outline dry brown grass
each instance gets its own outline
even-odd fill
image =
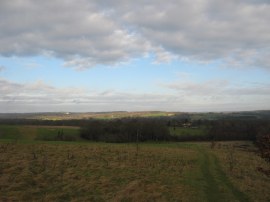
[[[254,152],[254,148],[251,143],[235,142],[218,142],[212,150],[209,143],[189,143],[153,144],[141,144],[137,153],[135,144],[126,144],[82,143],[70,144],[50,143],[38,144],[34,142],[30,144],[10,143],[1,142],[0,147],[0,201],[131,201],[205,201],[218,198],[222,201],[234,201],[242,197],[241,192],[252,201],[270,201],[270,179],[256,169],[259,167],[267,168],[269,165]],[[233,154],[231,152],[234,144]],[[240,145],[250,145],[243,147]]]
[[[184,177],[185,172],[189,172],[195,164],[194,159],[196,156],[194,151],[188,149],[151,147],[145,146],[140,147],[138,155],[135,153],[136,149],[134,145],[97,145],[93,144],[81,145],[66,144],[64,145],[42,144],[13,144],[1,143],[0,146],[0,201],[110,201],[174,201],[178,200],[189,201],[188,194],[184,193],[190,188],[181,183]]]
[[[219,142],[216,147],[212,152],[218,157],[221,163],[220,164],[227,175],[233,184],[240,190],[248,195],[251,201],[270,201],[270,178],[258,171],[258,168],[269,169],[270,165],[266,161],[259,157],[259,155],[256,151],[256,149],[251,142]]]

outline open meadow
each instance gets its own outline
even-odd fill
[[[269,169],[269,164],[259,157],[253,144],[249,141],[188,143],[167,142],[150,143],[124,143],[120,144],[104,143],[97,143],[79,140],[70,142],[64,141],[43,141],[35,138],[41,134],[56,134],[63,129],[64,134],[79,128],[59,127],[18,127],[17,129],[23,137],[17,137],[14,127],[0,126],[11,133],[9,137],[2,134],[0,142],[0,201],[244,201],[270,201],[270,178],[259,170]],[[22,128],[29,132],[28,136],[24,134]],[[76,132],[71,133],[76,136]]]
[[[71,141],[80,140],[80,137],[79,132],[80,128],[79,127],[69,126],[44,126],[24,125],[0,125],[0,139],[5,139],[9,140],[10,139],[14,140],[27,141],[40,140],[44,140],[49,141],[58,140],[59,136],[62,136],[63,141],[64,140],[69,140]]]

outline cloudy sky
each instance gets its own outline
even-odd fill
[[[52,1],[36,0],[0,0],[0,112],[15,112],[74,111],[78,112],[109,111],[138,111],[151,110],[174,111],[233,111],[270,109],[270,0],[140,0],[134,1],[130,0],[56,0]]]

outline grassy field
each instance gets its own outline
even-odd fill
[[[0,125],[0,139],[14,139],[27,141],[36,140],[55,140],[58,134],[64,133],[63,134],[64,136],[76,140],[80,140],[79,133],[80,128],[79,127],[59,126],[35,126],[15,125]]]
[[[86,113],[68,113],[70,112],[64,113],[41,113],[11,114],[1,114],[0,112],[0,119],[3,118],[15,118],[26,119],[47,120],[51,120],[55,121],[60,120],[73,120],[90,119],[94,118],[95,119],[113,119],[117,118],[146,117],[166,117],[173,116],[176,114],[172,112],[152,111],[131,112],[119,111],[120,112],[115,111],[117,112],[110,112],[96,113],[92,112]]]
[[[207,135],[207,133],[206,128],[202,127],[194,128],[175,127],[176,128],[172,127],[169,127],[170,134],[176,136],[203,136]]]
[[[57,136],[62,133],[63,133],[66,139],[68,140],[83,141],[80,137],[80,128],[78,127],[64,126],[37,126],[17,125],[0,125],[0,139],[14,139],[27,141],[38,140],[52,141],[57,139]],[[170,134],[175,136],[182,137],[196,137],[203,136],[207,135],[207,130],[203,127],[197,128],[169,127]]]
[[[212,150],[209,143],[141,143],[137,149],[136,144],[114,144],[79,142],[53,142],[31,141],[25,142],[2,139],[0,143],[0,201],[270,201],[270,179],[256,169],[260,167],[269,169],[269,165],[254,152],[254,146],[249,142],[218,142]]]

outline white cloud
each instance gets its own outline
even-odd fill
[[[196,0],[192,1],[186,0],[176,1],[156,0],[145,1],[141,0],[135,1],[117,0],[109,1],[97,0],[89,1],[85,0],[71,1],[57,0],[53,1],[27,0],[23,1],[19,0],[10,1],[4,0],[0,2],[0,16],[1,20],[0,27],[0,56],[28,56],[49,54],[55,57],[59,57],[65,61],[65,66],[70,66],[80,69],[90,68],[99,64],[111,65],[134,58],[140,57],[148,53],[155,53],[157,62],[167,62],[174,59],[188,58],[189,60],[204,61],[224,60],[228,66],[239,67],[251,66],[269,69],[270,21],[270,1],[240,0],[223,0],[219,1],[211,0]],[[248,60],[245,55],[249,56]]]
[[[200,110],[209,111],[227,111],[225,110],[233,111],[246,110],[265,109],[269,109],[270,93],[270,83],[251,84],[243,83],[232,83],[228,81],[224,80],[210,80],[202,82],[196,82],[188,78],[181,81],[176,81],[168,83],[163,83],[159,85],[174,92],[173,94],[187,98],[189,105],[194,107],[192,111]]]
[[[164,84],[162,86],[173,91],[164,94],[154,93],[140,93],[112,90],[99,91],[81,88],[60,88],[47,84],[42,81],[38,81],[31,83],[18,83],[10,81],[4,79],[0,79],[0,112],[19,112],[62,111],[117,111],[121,110],[132,111],[155,110],[172,111],[213,111],[265,109],[269,108],[270,96],[270,84],[255,84],[252,86],[235,86],[226,81],[210,81],[199,83],[189,81]]]
[[[88,90],[80,88],[57,88],[40,81],[22,84],[2,79],[0,79],[0,108],[1,112],[12,112],[13,109],[17,112],[24,112],[29,108],[33,111],[61,111],[61,109],[65,111],[96,111],[128,110],[147,110],[151,109],[156,110],[161,106],[166,106],[167,102],[171,99],[171,96],[166,96],[148,93],[136,94],[137,93],[120,92],[112,90],[102,91],[98,92],[93,90]]]
[[[0,65],[0,72],[4,71],[6,68],[5,66]]]
[[[222,93],[222,92],[226,87],[228,84],[228,82],[226,81],[217,81],[213,80],[215,81],[208,81],[200,83],[199,82],[187,81],[176,82],[172,83],[166,84],[164,86],[170,89],[177,90],[175,91],[181,92],[187,95],[192,95],[196,96],[200,95],[201,96],[209,96],[209,95]]]
[[[209,80],[202,82],[196,82],[188,78],[180,81],[176,81],[169,83],[161,83],[160,86],[175,91],[184,95],[192,96],[211,97],[220,97],[247,96],[251,96],[256,98],[256,96],[265,96],[270,98],[270,83],[251,83],[247,85],[246,83],[232,83],[226,80]]]

